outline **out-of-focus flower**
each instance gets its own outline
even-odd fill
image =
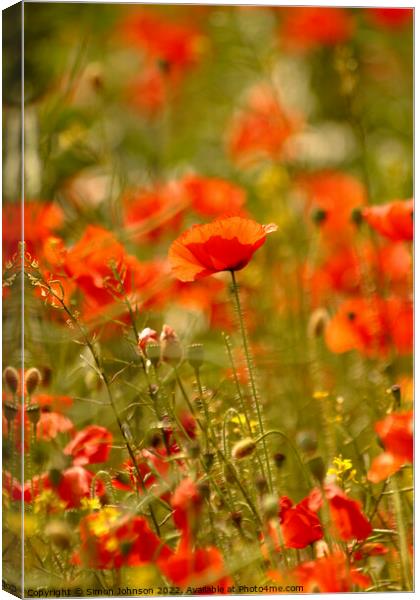
[[[375,429],[386,451],[375,458],[368,473],[368,478],[371,482],[376,483],[382,481],[399,470],[405,464],[413,462],[413,415],[412,410],[404,413],[394,413],[389,415],[382,420],[376,423]]]
[[[56,412],[41,412],[40,419],[36,426],[36,434],[39,439],[50,440],[56,437],[60,433],[74,433],[74,426],[71,420],[67,417]]]
[[[288,50],[299,51],[307,51],[318,47],[327,46],[333,46],[347,42],[352,36],[354,29],[354,23],[351,15],[347,8],[331,7],[324,6],[320,7],[311,6],[313,7],[289,7],[281,12],[285,15],[281,25],[280,34],[280,41]]]
[[[90,425],[77,433],[71,442],[64,448],[64,454],[72,456],[74,465],[84,465],[105,462],[108,458],[110,451],[113,437],[111,432],[103,427],[95,425]]]
[[[178,337],[178,336],[173,328],[164,323],[160,337],[161,357],[162,361],[170,363],[175,365],[178,364],[182,357],[183,351],[182,346]]]
[[[81,499],[90,497],[93,478],[93,474],[89,471],[80,466],[71,466],[62,472],[58,472],[53,476],[50,474],[44,474],[35,477],[24,485],[24,496],[25,502],[31,502],[40,494],[42,490],[53,490],[68,509],[80,507]],[[105,493],[105,488],[103,482],[99,479],[96,479],[95,490],[96,495],[101,496]]]
[[[382,8],[377,7],[373,8],[366,8],[365,13],[370,20],[374,22],[379,26],[382,26],[388,29],[393,30],[399,29],[405,27],[407,24],[412,22],[414,12],[412,8]]]
[[[124,566],[140,566],[168,559],[171,555],[171,550],[153,533],[144,517],[128,515],[117,508],[109,506],[88,515],[82,519],[80,526],[81,546],[77,561],[91,568],[98,569],[118,569]]]
[[[161,562],[160,567],[162,572],[168,580],[182,588],[189,586],[195,587],[201,589],[201,593],[206,595],[212,594],[214,589],[221,589],[226,593],[228,586],[232,585],[232,579],[226,575],[226,571],[221,553],[217,548],[213,547],[200,548],[196,549],[182,547],[173,555],[166,560]]]
[[[370,226],[383,236],[394,241],[411,241],[413,238],[413,220],[414,202],[412,198],[411,200],[398,200],[383,205],[367,207],[362,211],[363,218]]]
[[[294,574],[297,580],[304,588],[308,593],[315,592],[328,593],[349,592],[356,588],[365,589],[371,584],[371,580],[369,576],[365,575],[349,564],[344,553],[339,550],[330,555],[316,560],[303,563],[294,570]]]
[[[189,544],[192,533],[197,525],[203,502],[203,499],[195,482],[188,477],[183,479],[172,495],[170,503],[173,510],[173,517],[175,525],[182,533],[183,541],[182,545],[185,547]]]
[[[295,112],[284,108],[272,88],[264,84],[253,87],[249,92],[245,102],[245,106],[234,117],[229,128],[227,138],[227,147],[230,156],[242,166],[247,166],[264,159],[278,159],[283,157],[286,141],[302,127],[302,118]]]
[[[192,209],[196,212],[207,217],[216,217],[221,215],[227,211],[231,214],[236,213],[241,214],[244,205],[246,201],[246,193],[244,189],[226,180],[219,178],[204,177],[196,175],[189,175],[184,178],[182,183],[191,202]]]
[[[366,203],[367,197],[365,188],[359,180],[351,175],[338,171],[323,171],[303,176],[298,181],[298,186],[306,196],[308,209],[311,211],[311,215],[327,238],[341,239],[345,236],[354,235],[355,227],[351,217],[354,209],[360,208]]]
[[[354,552],[353,557],[354,561],[362,560],[370,556],[382,556],[388,553],[389,549],[385,545],[380,542],[369,542],[362,545],[359,549]]]
[[[178,231],[182,223],[184,212],[189,203],[184,189],[181,183],[177,181],[171,181],[164,184],[157,184],[151,188],[127,192],[123,200],[124,206],[124,222],[128,233],[139,243],[145,243],[157,240],[170,231]]]
[[[186,231],[176,240],[172,244],[169,251],[169,258],[174,276],[183,281],[192,281],[223,271],[234,271],[242,269],[248,264],[256,250],[265,243],[267,234],[278,229],[274,224],[262,225],[252,220],[239,217],[229,217],[215,220],[211,223],[203,225],[197,225]]]
[[[364,540],[372,533],[372,527],[365,515],[363,513],[359,502],[351,498],[339,487],[333,484],[328,484],[324,486],[325,488],[325,495],[328,501],[329,505],[332,522],[340,538],[345,541],[354,540]]]
[[[156,331],[148,327],[144,328],[139,334],[138,341],[138,347],[144,352],[146,347],[149,342],[157,342],[158,340],[158,335]]]
[[[161,480],[165,482],[169,473],[169,464],[165,459],[166,455],[166,450],[158,449],[152,452],[146,449],[144,449],[136,455],[136,459],[137,465],[144,482],[146,489],[148,489]],[[138,475],[137,470],[130,458],[122,466],[122,474],[118,474],[113,478],[112,483],[115,488],[126,491],[130,491],[136,489],[141,492],[143,487],[138,479]]]
[[[328,323],[325,333],[325,340],[328,347],[332,352],[342,353],[352,350],[356,350],[367,356],[382,356],[388,354],[393,347],[401,354],[408,354],[412,352],[413,338],[413,310],[412,303],[397,297],[383,299],[377,296],[366,298],[357,297],[349,299],[342,303],[337,312]]]

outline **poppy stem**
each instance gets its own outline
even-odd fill
[[[401,502],[400,492],[398,484],[397,475],[392,476],[391,488],[393,492],[393,500],[396,517],[399,542],[399,548],[401,560],[401,572],[404,589],[408,591],[412,590],[412,579],[410,562],[407,545],[407,535],[404,518],[403,509]]]
[[[230,271],[232,280],[232,294],[234,301],[234,307],[237,315],[247,367],[252,395],[259,425],[260,433],[263,437],[262,439],[265,458],[266,462],[268,479],[270,490],[273,491],[273,482],[267,444],[265,437],[265,431],[260,403],[260,399],[255,377],[255,370],[249,344],[248,337],[244,321],[244,317],[240,300],[238,285],[236,281],[235,271]]]

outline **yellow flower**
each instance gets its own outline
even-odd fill
[[[89,522],[89,529],[94,535],[99,537],[109,532],[121,516],[121,512],[117,508],[113,507],[106,507],[95,513],[95,518]]]
[[[82,510],[86,510],[87,511],[92,512],[101,508],[101,504],[98,498],[96,497],[92,498],[88,498],[84,497],[81,501],[81,506]]]
[[[63,512],[66,507],[66,503],[61,500],[52,490],[43,490],[40,494],[35,497],[34,502],[34,514],[47,514],[51,512]]]
[[[239,425],[242,427],[247,427],[247,421],[246,416],[242,413],[238,414],[236,414],[231,418],[231,422]],[[249,423],[251,427],[252,432],[256,432],[257,430],[258,425],[257,421],[253,419],[249,419]]]
[[[330,395],[328,391],[322,390],[318,390],[313,393],[313,399],[317,400],[321,400],[326,398]]]
[[[341,454],[333,459],[333,467],[329,468],[326,475],[335,475],[339,483],[354,481],[356,482],[356,478],[357,472],[353,467],[351,459],[343,458]]]

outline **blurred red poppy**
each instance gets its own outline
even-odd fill
[[[196,175],[185,176],[182,182],[187,194],[191,201],[192,210],[206,217],[216,217],[221,215],[228,210],[231,215],[234,213],[240,215],[243,207],[246,201],[246,193],[244,189],[226,180],[218,178],[203,177]]]
[[[170,468],[169,463],[164,459],[167,455],[165,449],[158,449],[151,451],[145,449],[138,453],[136,457],[137,465],[144,482],[145,487],[148,489],[153,485],[167,480]],[[122,466],[122,474],[116,475],[113,479],[112,484],[117,489],[128,491],[134,489],[142,491],[143,487],[138,480],[137,470],[133,464],[132,460],[128,459]],[[128,478],[123,476],[128,474]]]
[[[182,546],[188,545],[190,541],[190,536],[196,527],[203,503],[203,499],[195,482],[188,477],[183,479],[174,492],[171,498],[170,503],[173,510],[173,517],[175,525],[182,533]]]
[[[90,498],[93,478],[93,474],[81,466],[72,466],[62,472],[57,473],[53,478],[51,474],[40,476],[38,484],[35,489],[35,496],[43,489],[53,489],[61,499],[66,504],[66,508],[79,508],[82,498]],[[105,492],[105,487],[101,479],[96,480],[95,492],[97,496],[102,496]],[[28,501],[32,500],[32,486],[30,482],[25,485],[25,491],[29,496]]]
[[[164,561],[162,561],[160,567],[164,575],[173,583],[183,588],[187,587],[196,587],[198,595],[208,595],[214,593],[225,593],[232,582],[231,578],[226,575],[222,556],[218,548],[212,547],[193,549],[184,547],[178,550],[175,554]],[[213,586],[218,588],[217,591],[213,591]]]
[[[299,51],[306,51],[322,46],[332,46],[347,42],[351,37],[354,31],[354,23],[351,15],[347,8],[329,7],[325,6],[319,7],[313,6],[309,7],[289,7],[283,11],[284,17],[280,32],[280,39],[287,49]]]
[[[367,200],[367,194],[364,186],[358,179],[351,175],[340,171],[322,171],[300,177],[296,183],[306,197],[307,205],[313,218],[327,238],[338,239],[342,242],[344,236],[355,235],[355,225],[352,221],[352,213],[354,209],[363,207]]]
[[[364,220],[374,229],[383,236],[394,241],[411,241],[413,238],[413,223],[414,199],[409,200],[397,200],[387,204],[365,208],[362,213]]]
[[[67,445],[64,449],[64,454],[72,456],[74,465],[84,465],[104,462],[108,459],[111,448],[112,439],[113,439],[112,433],[103,427],[95,425],[91,425],[78,432],[73,439]]]
[[[386,451],[375,458],[368,473],[368,478],[371,482],[376,483],[384,480],[399,470],[405,464],[413,462],[413,415],[412,410],[404,413],[394,413],[389,415],[382,420],[376,423],[375,429]]]
[[[378,25],[385,27],[391,30],[401,28],[412,22],[414,12],[412,8],[383,8],[376,7],[374,8],[365,8],[365,14]]]
[[[413,338],[413,307],[411,302],[394,296],[384,300],[375,295],[370,298],[351,298],[342,303],[337,312],[327,325],[325,335],[326,344],[331,351],[339,353],[356,350],[367,356],[376,356],[387,355],[393,347],[401,354],[408,354],[412,352]]]
[[[369,576],[363,574],[349,564],[344,553],[339,550],[330,555],[313,561],[300,564],[294,571],[295,577],[300,584],[304,586],[304,590],[308,593],[317,592],[326,593],[351,592],[356,588],[365,589],[371,584],[371,580]]]
[[[286,141],[302,127],[302,119],[297,113],[284,109],[274,91],[270,86],[263,84],[252,88],[248,94],[244,108],[235,115],[229,128],[227,136],[227,146],[230,156],[242,166],[248,166],[262,159],[271,159],[276,160],[282,157],[284,153]]]
[[[363,513],[359,502],[350,498],[341,488],[333,484],[326,484],[324,487],[325,491],[325,495],[328,501],[329,505],[332,522],[340,538],[345,541],[354,540],[360,541],[365,539],[372,533],[372,527],[365,515]]]
[[[56,412],[41,412],[40,418],[36,428],[36,434],[39,439],[50,440],[56,437],[60,433],[74,433],[74,426],[71,420],[67,417]]]
[[[274,225],[261,225],[252,220],[239,217],[229,217],[215,220],[211,223],[203,225],[196,225],[182,234],[179,238],[172,243],[169,252],[169,258],[174,276],[183,281],[192,281],[223,271],[235,271],[244,268],[248,263],[257,249],[264,244],[267,235],[278,228]]]

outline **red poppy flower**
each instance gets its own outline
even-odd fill
[[[374,483],[382,481],[399,470],[401,466],[407,463],[412,463],[413,459],[413,415],[412,410],[404,413],[394,413],[389,415],[384,419],[375,424],[375,429],[385,449],[385,451],[374,459],[368,474],[368,479]]]
[[[170,73],[166,73],[158,64],[151,63],[150,65],[144,65],[140,75],[130,82],[127,88],[126,93],[127,100],[131,106],[150,117],[156,116],[167,103],[171,95],[171,87],[176,88],[176,83]]]
[[[123,513],[114,507],[106,507],[101,510],[84,517],[80,524],[81,545],[80,552],[81,562],[91,568],[100,569],[118,569],[124,566],[141,566],[151,563],[160,564],[160,561],[168,559],[171,555],[170,549],[153,533],[144,517],[134,516]]]
[[[215,220],[211,223],[203,225],[196,225],[182,234],[171,246],[169,252],[169,258],[174,276],[183,281],[192,281],[223,271],[234,271],[242,269],[248,264],[256,250],[264,244],[267,235],[278,228],[274,225],[261,225],[252,220],[239,217],[229,217]]]
[[[414,9],[408,8],[381,8],[369,8],[365,9],[365,14],[378,25],[390,29],[399,29],[412,22]]]
[[[318,225],[323,233],[330,238],[338,239],[342,242],[344,236],[354,235],[355,227],[351,219],[353,209],[362,207],[367,202],[367,196],[365,188],[359,180],[349,174],[338,171],[323,171],[301,177],[298,181],[298,186],[306,196],[308,208],[311,212],[311,216],[319,213]]]
[[[413,220],[414,200],[398,200],[387,204],[365,208],[362,213],[365,220],[370,226],[384,236],[394,241],[411,241],[413,238]]]
[[[373,542],[369,543],[364,543],[353,555],[354,560],[357,561],[362,560],[368,557],[373,556],[383,556],[389,552],[389,549],[383,544],[379,542]]]
[[[313,7],[307,7],[287,8],[285,12],[285,17],[281,27],[280,36],[286,47],[291,50],[304,51],[323,46],[331,46],[347,42],[350,38],[354,30],[354,24],[350,13],[346,8],[324,7]]]
[[[74,429],[74,426],[71,420],[67,417],[56,412],[41,412],[40,418],[36,428],[36,432],[39,439],[50,440],[56,437],[60,433],[73,433]]]
[[[294,571],[295,576],[299,584],[303,585],[305,592],[309,593],[316,592],[327,593],[348,592],[352,591],[356,588],[365,589],[371,584],[371,579],[357,570],[357,569],[348,564],[346,557],[340,550],[330,555],[316,560],[300,564]]]
[[[141,331],[139,335],[138,342],[138,346],[143,352],[149,342],[158,342],[158,333],[154,330],[148,327],[147,327]]]
[[[223,179],[217,178],[202,177],[195,175],[185,176],[182,183],[191,201],[192,209],[203,216],[210,217],[216,217],[225,213],[228,207],[230,214],[236,213],[240,214],[241,210],[245,203],[246,199],[246,194],[244,189]]]
[[[315,512],[310,509],[308,505],[308,499],[306,498],[294,506],[292,501],[288,497],[284,496],[279,501],[281,529],[285,546],[289,548],[304,548],[316,541],[322,539],[323,535],[321,524],[318,517]]]
[[[412,303],[396,297],[385,299],[374,296],[370,298],[352,298],[343,303],[336,314],[327,325],[325,335],[326,344],[331,351],[339,353],[356,350],[367,356],[379,356],[388,354],[393,347],[401,354],[408,354],[412,352],[413,324]]]
[[[128,232],[138,243],[155,241],[170,230],[178,231],[182,222],[184,211],[188,204],[188,199],[182,185],[175,180],[164,184],[157,184],[151,188],[128,192],[124,198],[124,221]]]
[[[29,482],[25,484],[25,501],[31,502],[34,496],[38,495],[42,489],[50,489],[54,490],[62,501],[66,503],[66,508],[79,508],[82,498],[90,498],[93,474],[80,466],[73,466],[58,474],[58,481],[53,480],[50,475],[45,474],[35,478],[33,482]],[[95,492],[97,496],[102,496],[105,492],[105,486],[101,480],[97,478]]]
[[[3,491],[8,494],[9,498],[13,501],[20,501],[21,503],[24,498],[22,487],[19,481],[13,477],[7,470],[3,470],[2,479]]]
[[[228,151],[231,157],[245,167],[263,159],[279,159],[284,154],[286,141],[301,128],[302,118],[292,111],[284,109],[275,93],[269,85],[257,85],[251,89],[246,100],[245,107],[235,115],[228,131],[227,142]]]
[[[74,465],[84,465],[104,462],[108,459],[111,448],[113,436],[106,428],[99,426],[91,425],[78,432],[71,442],[64,448],[64,454],[72,456]]]
[[[164,459],[167,455],[165,449],[157,449],[152,452],[146,449],[144,449],[136,455],[137,464],[145,485],[148,489],[156,483],[167,480],[170,468],[169,463]],[[123,465],[123,472],[126,472],[128,476],[128,481],[117,475],[113,480],[113,486],[117,489],[128,491],[136,488],[141,492],[143,488],[138,479],[137,469],[134,466],[130,458]]]
[[[360,503],[348,497],[342,489],[332,483],[325,485],[325,495],[328,501],[329,505],[332,522],[340,537],[343,541],[354,540],[364,540],[372,533],[372,527],[366,517],[361,510]]]
[[[202,588],[197,590],[197,593],[205,595],[216,593],[227,592],[227,588],[232,584],[231,578],[226,575],[225,569],[222,556],[219,550],[214,547],[207,547],[194,550],[187,548],[180,549],[172,556],[167,560],[162,562],[160,566],[162,572],[171,582],[183,588],[189,587]]]
[[[34,395],[32,398],[32,402],[37,404],[41,407],[49,408],[57,412],[61,412],[71,407],[73,403],[73,399],[69,396],[63,395],[54,395],[43,393]]]

